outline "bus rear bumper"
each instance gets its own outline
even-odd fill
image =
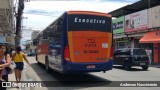
[[[63,71],[64,69],[64,73],[81,73],[85,72],[83,73],[88,72],[96,72],[105,71],[112,70],[113,64],[113,60],[109,60],[108,62],[94,63],[79,63],[67,62],[66,66],[65,64]]]

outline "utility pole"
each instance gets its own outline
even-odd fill
[[[21,35],[21,24],[22,16],[24,8],[24,0],[19,0],[18,5],[18,12],[16,14],[16,31],[15,42],[15,46],[19,46],[20,45]]]
[[[150,7],[150,2],[151,4],[150,0],[148,0],[148,10]]]

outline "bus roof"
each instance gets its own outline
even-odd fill
[[[111,17],[111,15],[106,13],[99,12],[91,11],[69,11],[66,13],[71,14],[84,14],[95,15],[104,16]]]

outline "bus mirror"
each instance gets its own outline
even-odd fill
[[[36,39],[33,40],[33,44],[35,47],[38,43],[38,40]]]

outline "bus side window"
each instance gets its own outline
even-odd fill
[[[57,24],[56,29],[54,32],[54,36],[53,34],[54,42],[57,44],[55,45],[60,45],[61,39],[62,29],[62,25],[58,25]]]

